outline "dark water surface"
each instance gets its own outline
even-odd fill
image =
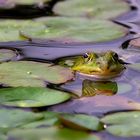
[[[135,37],[135,34],[140,33],[140,0],[128,0],[132,6],[132,10],[130,12],[123,15],[113,21],[126,27],[130,30],[129,34],[122,38],[113,41],[102,43],[92,44],[75,44],[59,43],[44,41],[33,40],[33,42],[16,42],[1,43],[0,46],[4,48],[12,48],[17,49],[21,56],[16,59],[18,60],[30,60],[46,62],[47,61],[51,62],[55,62],[59,58],[74,55],[78,55],[88,51],[98,51],[96,52],[111,50],[116,51],[126,62],[131,63],[140,63],[140,49],[134,48],[122,49],[122,44],[125,45],[125,48],[127,47],[129,40]],[[127,93],[121,93],[118,89],[118,91],[114,96],[99,95],[91,97],[85,97],[71,100],[65,103],[47,108],[40,108],[40,111],[46,109],[54,111],[66,112],[73,113],[81,113],[100,116],[99,117],[112,112],[123,111],[133,110],[135,108],[130,105],[134,102],[140,102],[140,73],[127,68],[120,77],[110,80],[117,82],[118,87],[123,83],[128,84],[128,89]],[[82,93],[82,84],[85,79],[92,80],[92,78],[88,78],[77,74],[75,80],[60,86],[50,85],[50,87],[68,91],[80,96]],[[101,136],[103,140],[139,140],[140,137],[126,138],[116,137],[104,132],[96,134]]]

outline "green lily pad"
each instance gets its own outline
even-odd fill
[[[106,81],[98,81],[84,80],[82,84],[82,96],[94,96],[99,94],[102,95],[115,95],[113,94],[117,93],[118,89],[117,83],[116,82]]]
[[[127,29],[110,21],[102,20],[98,20],[94,19],[94,20],[83,18],[78,18],[60,17],[49,17],[45,18],[40,18],[35,21],[41,22],[47,26],[47,28],[46,33],[40,35],[39,37],[43,39],[44,38],[51,39],[56,41],[71,42],[77,43],[86,42],[98,42],[109,41],[115,39],[117,39],[126,35],[128,31]],[[37,38],[36,34],[34,32],[30,32],[30,30],[23,29],[22,31],[21,29],[21,34],[23,34],[25,36],[32,38]]]
[[[140,111],[133,111],[129,112],[125,112],[117,113],[109,115],[106,116],[101,119],[102,122],[106,123],[107,127],[106,130],[112,134],[118,136],[129,137],[136,136],[140,136]]]
[[[56,84],[64,83],[73,78],[73,73],[70,69],[64,68],[60,66],[54,66],[53,64],[36,62],[30,61],[17,61],[15,62],[7,62],[0,64],[0,83],[5,85],[10,86],[16,87],[20,86],[25,87],[23,86],[40,87],[45,87],[45,82],[48,82]]]
[[[60,120],[59,122],[58,115],[59,117],[60,113],[54,112],[47,112],[49,111],[41,113],[44,115],[44,118],[40,120],[33,122],[27,124],[22,127],[23,128],[37,128],[47,126],[52,126],[58,124],[59,124]]]
[[[100,42],[107,41],[115,39],[117,39],[126,35],[128,31],[127,29],[110,21],[100,20],[91,20],[83,18],[77,18],[57,17],[46,17],[48,18],[43,18],[35,20],[36,21],[28,20],[1,20],[0,25],[0,41],[2,42],[15,41],[27,40],[38,39],[42,39],[67,42],[73,43],[72,42],[76,43],[87,42]],[[112,28],[112,30],[109,29]]]
[[[6,49],[0,49],[0,62],[2,62],[12,60],[15,58],[16,58],[17,54],[17,52],[12,51],[14,50]]]
[[[22,30],[22,28],[23,28],[30,31],[34,32],[37,36],[37,33],[39,37],[39,35],[44,33],[46,29],[45,25],[41,24],[43,23],[39,23],[29,20],[1,20],[0,25],[0,40],[1,42],[14,41],[26,40],[29,38],[24,38],[24,37],[20,35],[20,30]]]
[[[64,16],[71,16],[80,17],[78,16],[87,17],[99,18],[103,19],[114,18],[120,15],[129,11],[130,9],[129,5],[124,1],[112,0],[107,0],[104,2],[101,0],[68,0],[67,1],[63,1],[59,2],[54,6],[53,10],[56,14]]]
[[[69,99],[71,96],[65,92],[60,91],[47,88],[37,87],[18,87],[16,88],[8,88],[0,89],[0,104],[1,104],[9,106],[27,107],[36,107],[47,106],[57,104],[65,101]]]
[[[100,138],[91,134],[85,133],[87,132],[77,131],[70,129],[63,128],[63,129],[52,127],[51,128],[47,128],[33,129],[25,129],[27,130],[20,129],[12,131],[10,131],[8,135],[10,139],[14,139],[27,140],[48,140],[46,139],[51,140],[72,140],[74,137],[74,140],[100,140]]]
[[[70,114],[63,114],[65,115],[61,115],[60,119],[63,124],[68,127],[80,130],[86,130],[97,131],[102,129],[103,127],[98,118],[94,116],[90,116],[82,114],[78,114],[74,115]]]
[[[15,110],[1,109],[0,110],[0,129],[7,129],[19,127],[21,126],[29,123],[43,118],[43,115],[39,113],[38,114],[36,113],[29,112],[16,109]]]

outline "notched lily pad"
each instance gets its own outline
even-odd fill
[[[17,52],[9,49],[0,49],[0,62],[8,61],[13,60],[17,57],[17,54],[18,56]]]
[[[116,113],[109,115],[106,116],[101,119],[101,121],[107,124],[107,126],[106,130],[112,134],[114,135],[126,137],[139,136],[140,136],[140,111],[133,111],[129,112],[126,112]]]
[[[55,84],[59,84],[64,83],[70,80],[74,77],[73,73],[70,69],[64,68],[60,66],[54,65],[48,63],[44,63],[29,61],[18,61],[14,62],[7,62],[0,64],[0,83],[5,85],[8,86],[18,87],[19,86],[26,87],[24,86],[39,87],[43,87],[46,85],[45,82],[53,83]]]
[[[1,104],[9,106],[27,107],[36,107],[47,106],[57,104],[65,101],[69,99],[71,96],[65,92],[60,91],[47,88],[37,87],[18,87],[16,88],[8,88],[0,89],[0,104]]]
[[[70,128],[78,129],[79,130],[84,130],[97,131],[101,130],[103,127],[103,126],[100,122],[98,118],[94,116],[90,116],[82,114],[78,114],[74,115],[75,114],[71,115],[73,114],[63,114],[65,115],[61,115],[60,118],[61,122],[66,126]]]
[[[69,16],[73,17],[73,16],[77,17],[81,16],[84,17],[97,18],[106,19],[110,18],[114,18],[120,15],[129,11],[130,11],[130,7],[129,6],[125,1],[119,0],[107,0],[104,2],[101,0],[67,0],[65,1],[61,1],[56,4],[53,9],[54,12],[59,15],[65,16]]]
[[[99,42],[108,41],[112,40],[117,39],[126,35],[128,31],[127,29],[110,21],[102,20],[91,20],[83,18],[78,18],[58,17],[48,17],[46,18],[42,18],[34,20],[36,21],[29,20],[23,21],[25,20],[1,20],[0,25],[0,41],[2,42],[15,41],[28,40],[32,41],[33,39],[50,40],[51,40],[70,43],[78,43],[95,42]],[[111,28],[112,30],[109,29]]]
[[[85,132],[72,130],[73,129],[68,129],[64,128],[62,129],[54,127],[52,127],[50,128],[31,129],[25,129],[27,130],[20,129],[12,131],[10,131],[8,135],[10,139],[14,139],[27,140],[44,140],[42,139],[46,140],[44,139],[53,140],[72,140],[74,137],[74,140],[99,140],[101,139],[97,136],[90,134],[89,134]]]
[[[126,35],[128,31],[127,29],[110,21],[102,20],[96,20],[98,19],[91,20],[93,19],[80,18],[58,17],[49,17],[45,18],[40,18],[35,21],[41,22],[47,26],[47,29],[45,34],[40,34],[40,38],[45,38],[57,41],[61,41],[69,43],[74,43],[93,42],[98,42],[109,41],[115,39],[117,39]],[[30,36],[32,38],[36,38],[38,37],[34,35],[34,32],[30,32],[22,30],[21,33],[26,36]]]
[[[39,113],[35,113],[19,110],[18,109],[12,110],[4,109],[0,109],[0,129],[8,129],[12,128],[19,127],[21,126],[29,123],[43,118],[43,115]]]

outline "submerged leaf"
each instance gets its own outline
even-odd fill
[[[92,18],[99,18],[103,19],[114,18],[120,15],[129,11],[130,9],[129,5],[124,1],[112,0],[107,0],[104,2],[101,0],[68,0],[66,1],[61,1],[59,2],[54,6],[53,11],[57,14],[64,16],[71,16],[79,17],[79,16]]]
[[[9,106],[27,107],[36,107],[47,106],[57,104],[65,101],[69,99],[71,96],[65,92],[51,89],[47,88],[37,87],[18,87],[16,88],[8,88],[0,89],[0,104],[1,104]]]
[[[124,112],[116,113],[109,115],[106,116],[101,119],[101,121],[107,124],[107,126],[106,130],[112,134],[114,135],[128,137],[136,136],[140,136],[140,111],[133,111],[129,112]]]
[[[53,66],[53,65],[48,63],[44,63],[29,61],[19,61],[15,62],[8,62],[0,64],[0,83],[9,86],[17,87],[18,86],[28,86],[37,87],[35,86],[41,87],[45,86],[45,82],[48,82],[56,84],[64,83],[73,78],[73,73],[71,70],[64,68],[60,66]]]
[[[90,116],[82,114],[78,114],[74,115],[75,114],[71,115],[73,114],[63,114],[65,115],[61,115],[60,118],[61,122],[66,126],[72,128],[80,130],[86,130],[97,131],[103,128],[102,124],[100,123],[98,118],[94,116]]]
[[[77,131],[70,129],[62,128],[64,129],[52,127],[51,128],[47,128],[33,129],[25,129],[27,130],[20,129],[12,131],[10,131],[8,135],[9,137],[9,138],[13,139],[28,140],[46,140],[44,139],[53,140],[72,140],[74,137],[74,140],[100,140],[100,138],[91,134],[85,133],[86,132]]]

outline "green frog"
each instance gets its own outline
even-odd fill
[[[118,54],[113,51],[108,51],[106,52],[97,53],[93,52],[88,52],[82,55],[69,58],[65,59],[64,59],[60,62],[59,60],[59,64],[71,67],[71,69],[84,75],[97,78],[102,78],[102,79],[115,77],[119,75],[123,72],[125,68],[124,63],[119,57]]]

